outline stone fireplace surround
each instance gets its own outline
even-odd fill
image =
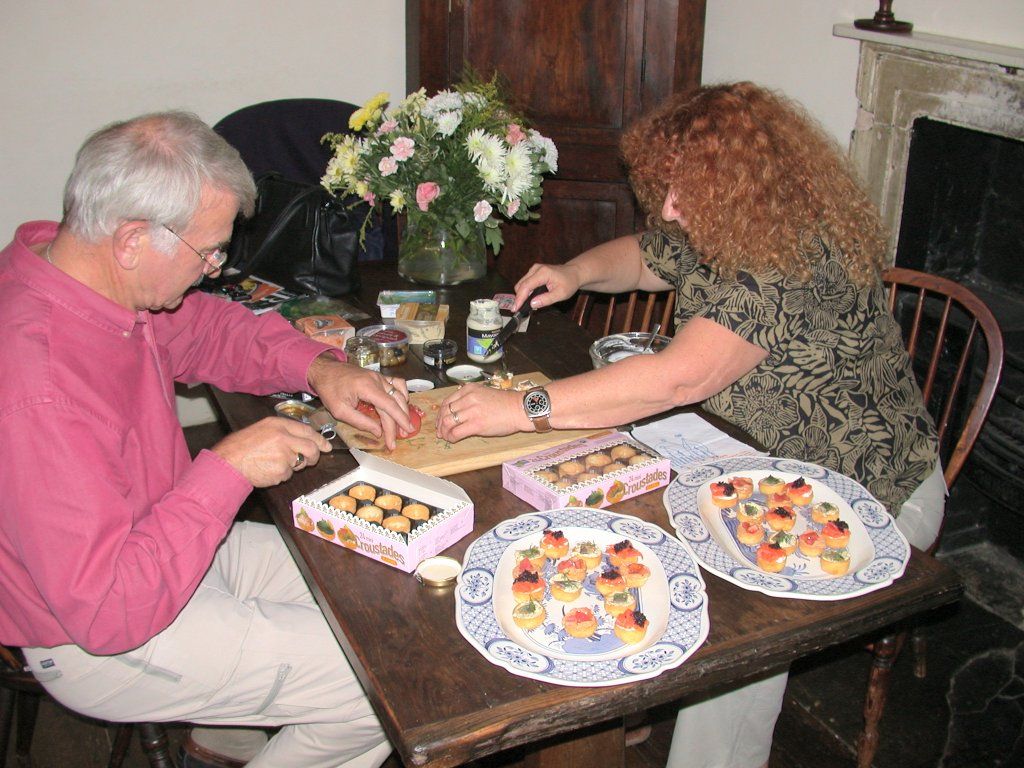
[[[922,33],[892,34],[864,31],[847,24],[835,25],[833,35],[861,40],[857,93],[859,107],[850,147],[850,157],[891,233],[889,258],[894,259],[898,237],[913,124],[916,119],[924,117],[1024,142],[1024,50]]]
[[[897,35],[863,31],[848,25],[835,25],[834,35],[861,40],[857,93],[859,106],[849,154],[890,232],[888,262],[905,265],[914,255],[897,253],[903,219],[904,196],[915,120],[922,118],[1024,143],[1024,50],[920,33]],[[948,504],[943,550],[955,549],[986,539],[997,541],[1024,560],[1024,515],[1018,502],[1024,491],[1024,302],[1021,298],[1021,286],[988,281],[975,272],[946,275],[968,285],[992,308],[1003,331],[1006,354],[1002,382],[987,423]],[[1024,247],[1010,252],[1009,258],[1024,258]],[[1022,478],[1007,485],[1006,476]]]

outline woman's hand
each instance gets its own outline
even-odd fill
[[[572,263],[559,265],[543,264],[534,264],[518,282],[515,287],[516,297],[514,307],[514,311],[519,309],[535,289],[546,286],[546,292],[535,297],[532,302],[532,309],[540,309],[571,297],[580,289],[580,273]]]
[[[521,431],[528,431],[532,428],[522,408],[522,393],[508,390],[497,390],[482,384],[469,384],[461,387],[449,396],[440,404],[436,420],[436,435],[449,442],[455,442],[470,436],[502,436]]]

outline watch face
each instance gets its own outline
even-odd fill
[[[528,417],[532,418],[550,415],[551,405],[547,392],[542,390],[536,391],[528,392],[524,398],[524,408]]]

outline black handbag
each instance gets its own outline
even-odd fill
[[[236,221],[224,272],[217,282],[232,283],[254,275],[278,284],[291,291],[336,297],[359,289],[357,261],[381,258],[373,251],[382,249],[380,228],[368,228],[365,247],[360,245],[360,231],[370,210],[368,204],[356,198],[338,199],[320,186],[291,181],[276,174],[268,174],[257,180],[256,210],[251,218]]]

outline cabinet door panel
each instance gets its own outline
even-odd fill
[[[563,263],[586,249],[634,230],[634,203],[631,191],[627,185],[618,184],[558,181],[553,179],[545,181],[543,202],[539,210],[540,219],[526,223],[518,222],[505,225],[502,229],[505,245],[493,263],[506,279],[517,280],[534,263]]]
[[[673,92],[699,85],[706,0],[407,0],[407,74],[409,91],[424,86],[430,93],[458,81],[466,64],[485,78],[497,71],[510,90],[513,103],[524,111],[536,128],[555,142],[559,152],[559,173],[544,181],[544,201],[537,221],[502,224],[506,247],[493,262],[504,275],[515,280],[534,262],[561,263],[593,245],[636,230],[637,216],[618,148],[622,130]]]
[[[538,3],[532,0],[466,0],[462,7],[462,46],[453,46],[453,71],[460,70],[463,60],[481,74],[496,70],[506,79],[519,102],[534,119],[552,128],[581,125],[597,129],[620,131],[632,105],[626,102],[637,92],[640,82],[640,52],[643,17],[641,0],[562,0]]]

